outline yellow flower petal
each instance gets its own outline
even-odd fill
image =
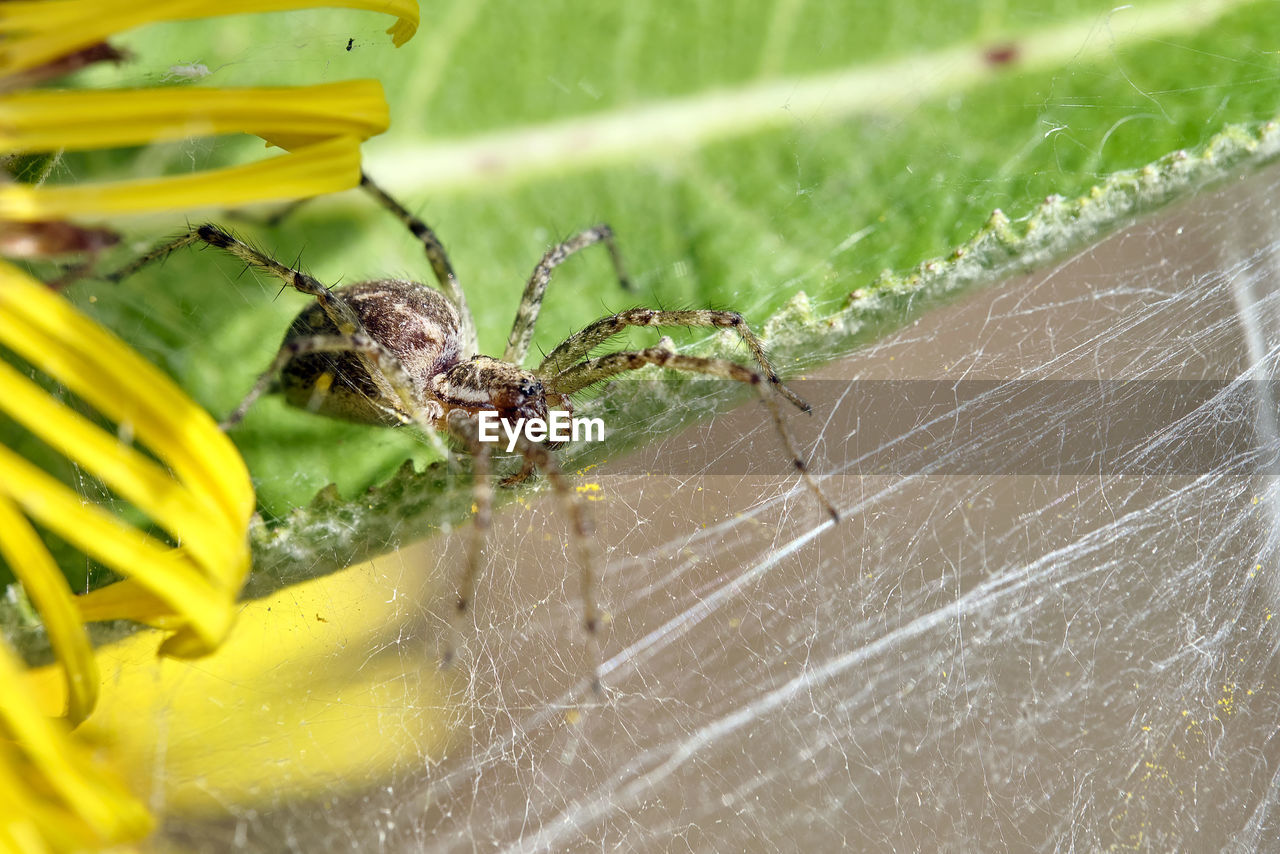
[[[359,139],[342,137],[296,149],[285,155],[254,163],[174,177],[70,186],[38,187],[23,185],[0,185],[0,220],[33,221],[68,218],[90,214],[106,215],[184,209],[214,205],[235,205],[253,202],[301,198],[349,189],[359,184],[360,166]]]
[[[299,0],[230,0],[221,4],[217,13],[211,13],[206,5],[203,12],[187,16],[179,15],[172,16],[175,20],[184,17],[208,17],[214,14],[224,14],[291,10],[308,7],[327,6],[361,9],[395,15],[398,21],[385,31],[392,36],[395,47],[401,46],[415,34],[419,24],[419,10],[416,0],[326,0],[322,2],[303,2]]]
[[[152,828],[149,815],[118,781],[93,762],[81,746],[72,741],[64,725],[43,715],[18,663],[6,646],[0,643],[0,731],[11,740],[0,739],[0,839],[9,834],[18,842],[29,842],[32,837],[42,838],[45,845],[56,850],[77,850],[140,838]],[[16,847],[16,851],[42,850],[38,848]]]
[[[387,130],[389,115],[381,84],[374,80],[357,80],[302,87],[262,87],[207,89],[184,87],[104,91],[36,91],[0,96],[0,149],[18,152],[92,149],[233,133],[246,133],[274,139],[288,138],[302,145],[333,137],[356,137],[362,140]]]
[[[23,586],[24,591],[42,617],[51,645],[60,662],[67,690],[66,716],[72,725],[80,723],[91,711],[97,699],[99,687],[99,677],[88,636],[81,624],[69,585],[37,534],[11,501],[0,494],[0,529],[5,533],[0,538],[0,554]]]
[[[418,9],[415,0],[263,0],[228,0],[219,4],[198,0],[8,0],[0,3],[0,75],[29,69],[101,41],[116,33],[155,21],[186,20],[240,13],[293,10],[322,6],[353,8],[391,13],[399,18],[388,31],[398,47],[414,35],[418,24]]]
[[[163,786],[150,797],[175,814],[222,814],[229,805],[277,806],[281,790],[299,798],[326,796],[375,784],[443,752],[465,713],[457,676],[440,670],[437,659],[420,645],[399,645],[404,623],[419,619],[420,598],[432,596],[423,576],[434,566],[423,554],[392,555],[284,589],[265,599],[244,603],[234,631],[221,648],[197,662],[155,658],[156,634],[145,631],[100,649],[97,657],[108,686],[96,712],[79,730],[85,739],[110,746],[126,765],[121,769],[141,792]],[[60,701],[61,683],[54,667],[30,672],[28,679],[50,708]],[[423,592],[417,598],[403,595],[406,588]],[[263,768],[270,768],[270,783],[264,783]]]
[[[389,117],[380,82],[368,80],[302,87],[201,90],[194,96],[190,89],[29,93],[0,97],[0,147],[21,151],[89,148],[186,137],[192,134],[252,133],[293,151],[264,161],[178,176],[71,186],[0,184],[0,222],[53,221],[88,215],[109,215],[300,198],[353,188],[360,182],[360,141],[387,128]]]

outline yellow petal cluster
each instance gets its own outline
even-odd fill
[[[152,819],[117,774],[72,729],[95,714],[103,681],[83,623],[94,620],[129,619],[159,627],[168,634],[158,651],[177,658],[207,655],[225,641],[237,614],[237,595],[249,571],[248,529],[255,504],[251,484],[240,456],[213,421],[167,377],[47,287],[0,262],[0,414],[66,458],[132,508],[127,518],[95,503],[9,447],[0,444],[0,555],[43,622],[56,665],[44,672],[57,684],[26,677],[18,658],[0,642],[0,853],[88,850],[138,839],[150,830]],[[397,17],[389,31],[396,46],[413,36],[419,19],[415,0],[222,0],[6,0],[0,3],[0,153],[43,153],[134,145],[199,136],[251,133],[286,151],[262,160],[189,174],[61,186],[0,182],[0,233],[18,234],[26,224],[305,197],[353,187],[360,181],[360,142],[386,129],[390,118],[379,82],[363,80],[299,87],[204,88],[186,87],[107,91],[22,90],[24,82],[51,76],[79,52],[90,52],[115,33],[153,22],[328,5],[385,12]],[[86,595],[74,595],[40,537],[49,532],[124,580]],[[49,717],[51,695],[65,711],[65,721]]]
[[[64,722],[42,715],[35,692],[23,682],[21,665],[7,648],[0,644],[0,724],[6,737],[0,738],[0,852],[18,854],[88,850],[118,841],[139,838],[151,830],[151,818],[116,775],[93,758],[89,748],[69,736]]]
[[[282,801],[332,798],[373,786],[441,757],[468,708],[459,702],[466,680],[443,669],[425,644],[404,643],[404,627],[421,618],[420,603],[434,598],[434,563],[424,550],[409,550],[284,588],[269,596],[240,603],[234,631],[214,653],[195,660],[156,658],[156,633],[143,630],[104,647],[99,654],[104,685],[109,685],[92,717],[76,733],[110,751],[119,774],[151,802],[163,803],[170,814],[196,820],[225,816],[229,808],[246,810],[278,808]],[[31,670],[27,681],[46,702],[59,693],[61,677],[54,667]]]
[[[0,3],[0,150],[17,153],[92,149],[234,133],[254,134],[289,152],[254,164],[211,169],[188,175],[72,186],[0,185],[0,223],[53,221],[74,216],[109,215],[300,198],[347,189],[359,183],[359,144],[386,129],[390,119],[380,83],[370,80],[297,87],[207,88],[182,86],[110,91],[48,91],[4,92],[6,78],[12,79],[77,50],[83,50],[124,29],[159,20],[176,20],[246,12],[275,11],[329,5],[384,11],[398,16],[389,32],[399,45],[417,31],[418,11],[414,0],[334,0],[320,4],[295,0],[209,2],[116,0],[8,0]]]
[[[250,568],[246,533],[255,503],[249,477],[238,453],[209,417],[163,374],[52,291],[6,264],[0,264],[0,344],[32,369],[26,372],[0,361],[0,411],[93,476],[146,515],[159,531],[144,531],[80,495],[9,448],[0,445],[0,551],[42,617],[65,684],[67,722],[74,726],[90,714],[98,698],[100,678],[82,622],[87,619],[129,618],[159,624],[173,631],[161,651],[176,655],[200,655],[225,639],[235,614],[235,598]],[[24,850],[19,837],[29,832],[43,832],[57,850],[136,836],[150,827],[145,812],[67,736],[66,725],[44,719],[32,698],[19,689],[12,653],[0,648],[0,802],[0,851],[8,833],[12,850]],[[54,533],[126,579],[89,596],[75,597],[28,519]],[[28,375],[32,372],[53,380],[115,427],[112,431],[58,400]],[[66,847],[56,839],[69,832],[77,844]]]

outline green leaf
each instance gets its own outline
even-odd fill
[[[735,308],[769,333],[769,344],[787,375],[833,357],[941,296],[1054,257],[1141,212],[1276,151],[1276,129],[1265,124],[1280,111],[1280,20],[1273,3],[1171,3],[1115,8],[1109,3],[1000,4],[818,3],[785,0],[766,4],[432,3],[418,37],[397,52],[368,15],[328,11],[160,26],[124,39],[139,61],[118,72],[94,72],[104,82],[156,83],[174,66],[200,62],[212,72],[191,85],[260,85],[377,76],[387,87],[393,131],[367,145],[366,170],[441,234],[470,298],[484,352],[500,354],[526,278],[548,245],[598,221],[614,226],[639,293],[620,290],[602,250],[589,250],[557,270],[537,330],[534,353],[605,313],[632,305]],[[233,433],[252,470],[267,523],[257,541],[257,566],[274,580],[331,569],[469,516],[470,488],[411,431],[343,425],[265,399]],[[248,275],[215,251],[184,251],[119,286],[85,282],[73,296],[176,376],[215,416],[229,413],[268,362],[304,297]],[[272,228],[220,214],[211,218],[330,284],[390,275],[429,280],[429,269],[414,238],[369,199],[355,193],[307,204]],[[613,439],[592,460],[705,413],[706,384],[655,404],[616,393],[603,403]],[[177,170],[246,150],[196,144],[130,155]],[[139,232],[109,266],[185,224],[175,219]],[[746,355],[701,335],[671,331],[678,345]],[[72,171],[119,168],[119,155],[68,160]],[[725,389],[716,405],[741,398]]]

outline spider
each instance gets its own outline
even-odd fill
[[[467,615],[475,592],[492,502],[489,443],[480,440],[479,413],[496,412],[501,419],[542,418],[552,410],[572,411],[570,396],[613,376],[649,365],[725,378],[756,387],[795,468],[834,522],[840,518],[797,452],[770,389],[804,412],[811,408],[780,381],[759,339],[735,311],[630,309],[601,318],[563,340],[532,371],[523,367],[552,270],[589,245],[604,244],[623,287],[628,281],[611,227],[602,224],[585,230],[546,251],[529,278],[501,359],[478,354],[474,321],[446,251],[432,229],[362,173],[361,187],[420,239],[439,288],[397,279],[375,279],[329,289],[306,273],[280,263],[217,226],[207,223],[160,245],[105,278],[115,283],[176,250],[199,242],[226,251],[314,299],[292,322],[273,361],[222,426],[231,429],[262,394],[278,390],[291,405],[343,420],[389,426],[415,425],[436,441],[442,432],[460,443],[474,459],[474,525],[467,563],[454,606],[454,628]],[[503,484],[518,483],[536,470],[545,474],[569,520],[578,555],[584,626],[594,650],[599,617],[594,588],[598,558],[585,505],[570,487],[552,452],[553,442],[535,442],[519,434],[514,447],[523,458],[523,469]],[[629,327],[733,328],[747,347],[758,369],[724,359],[678,354],[665,336],[656,346],[589,357],[594,350]],[[455,637],[442,655],[445,665],[452,659]]]

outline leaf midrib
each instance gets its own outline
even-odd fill
[[[1005,68],[987,56],[993,45],[1009,44],[1017,51],[1013,61],[1021,72],[1054,69],[1066,63],[1085,63],[1142,42],[1175,33],[1201,29],[1253,0],[1179,0],[1146,8],[1122,7],[1104,15],[1090,14],[1049,27],[1011,35],[1007,40],[973,41],[902,58],[820,74],[746,82],[742,86],[636,104],[591,115],[449,139],[410,141],[390,135],[366,145],[372,169],[396,175],[400,192],[455,190],[515,183],[553,172],[583,171],[611,163],[649,159],[787,125],[831,122],[853,115],[922,102],[979,85],[1000,75]]]

